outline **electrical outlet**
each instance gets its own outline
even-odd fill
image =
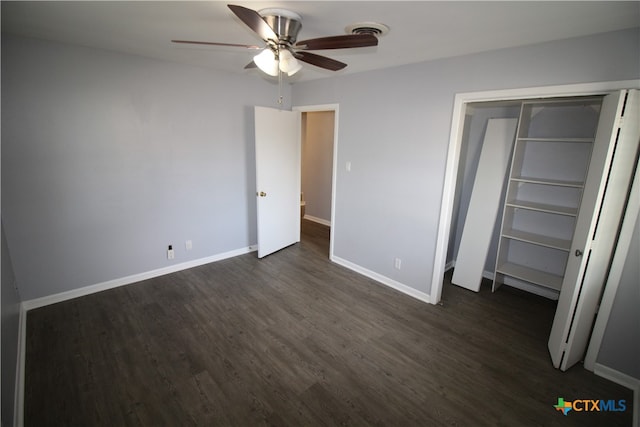
[[[185,247],[187,251],[192,250],[193,247],[192,240],[187,240],[185,243]]]
[[[399,270],[401,269],[401,265],[402,261],[400,258],[395,258],[394,263],[394,267]]]
[[[175,258],[175,253],[173,248],[172,245],[169,245],[168,248],[167,253],[167,257],[170,261],[171,260]]]

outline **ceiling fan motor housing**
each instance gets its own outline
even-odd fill
[[[301,16],[293,12],[283,9],[278,9],[271,8],[258,11],[265,21],[274,31],[278,36],[280,44],[284,44],[290,47],[290,46],[296,42],[298,33],[302,27],[301,20]]]

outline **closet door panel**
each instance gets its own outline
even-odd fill
[[[597,304],[603,288],[624,209],[629,193],[630,182],[637,160],[640,132],[638,121],[638,91],[622,91],[605,97],[581,205],[570,255],[548,344],[551,357],[555,367],[566,370],[581,359],[584,353],[595,315]]]
[[[517,119],[490,119],[488,122],[468,210],[466,217],[452,279],[453,284],[478,292],[480,288],[484,268],[499,208],[501,196],[517,125]]]

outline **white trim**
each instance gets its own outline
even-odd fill
[[[25,369],[26,345],[27,313],[23,303],[21,303],[19,309],[18,343],[16,366],[15,391],[14,402],[14,427],[22,427],[24,424],[24,391]]]
[[[35,299],[27,300],[22,303],[26,311],[37,308],[83,296],[130,284],[195,267],[248,253],[257,250],[255,245],[199,259],[190,261],[150,271],[132,275],[76,289]]]
[[[609,380],[632,390],[640,390],[640,379],[635,378],[631,376],[599,363],[594,363],[594,373],[601,377]]]
[[[331,222],[324,219],[309,215],[305,214],[303,218],[303,219],[318,223],[329,227],[331,226]]]
[[[332,178],[331,199],[331,217],[329,225],[330,227],[329,256],[330,260],[334,255],[335,226],[330,226],[335,223],[336,198],[337,186],[337,168],[338,150],[339,114],[339,104],[320,104],[322,105],[296,106],[292,107],[292,111],[309,112],[334,111],[334,130],[333,153]]]
[[[419,291],[387,277],[367,269],[344,259],[334,256],[330,258],[333,262],[372,279],[378,282],[419,300],[423,302],[430,303],[431,301],[430,296],[427,294]]]
[[[319,104],[321,105],[298,106],[292,107],[292,111],[309,112],[316,112],[333,111],[337,111],[339,104]]]
[[[445,173],[437,235],[430,294],[432,304],[436,304],[440,301],[442,292],[442,280],[444,273],[456,185],[457,172],[467,103],[538,98],[581,96],[605,94],[612,91],[631,88],[640,88],[640,80],[624,80],[626,81],[599,82],[512,89],[506,89],[464,93],[455,94],[454,104]]]
[[[233,257],[256,251],[257,245],[247,247],[207,257],[178,264],[168,267],[137,274],[81,288],[44,297],[25,301],[20,304],[19,325],[19,337],[15,391],[14,416],[14,427],[20,427],[24,426],[24,391],[25,369],[27,316],[29,310],[110,289],[135,283],[152,278],[192,268]]]
[[[633,408],[634,408],[632,425],[636,426],[640,425],[640,379],[635,378],[607,366],[595,363],[593,372],[597,375],[632,390],[634,394],[633,403]]]

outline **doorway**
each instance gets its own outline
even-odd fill
[[[293,110],[301,112],[301,198],[301,224],[303,237],[312,238],[316,236],[321,239],[329,236],[329,247],[323,250],[325,256],[331,258],[333,253],[336,174],[337,143],[338,125],[338,105],[321,105],[317,106],[294,107]]]

